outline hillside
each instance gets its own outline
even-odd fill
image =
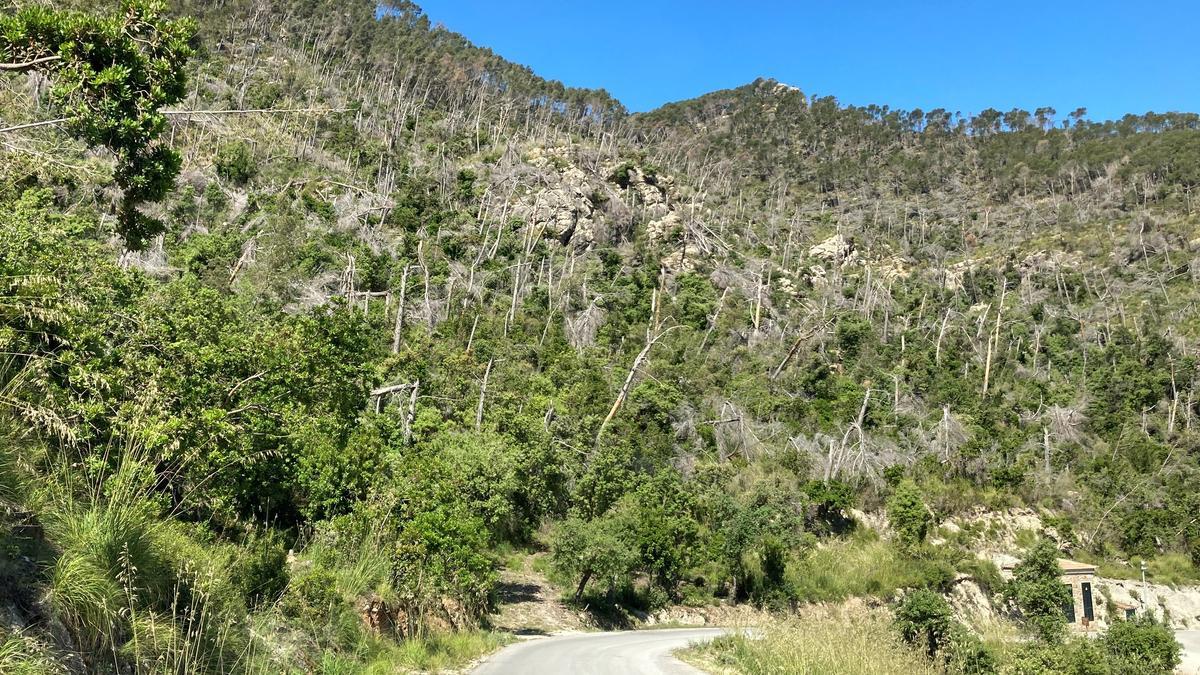
[[[1133,578],[1141,561],[1180,584],[1200,580],[1197,276],[1200,115],[1144,113],[1105,123],[1046,109],[974,114],[849,107],[767,79],[634,116],[606,92],[567,88],[440,28],[414,4],[319,0],[175,1],[159,17],[154,4],[0,2],[0,103],[0,451],[0,668],[33,672],[336,672],[436,668],[497,646],[489,627],[501,574],[537,561],[573,607],[622,618],[672,605],[748,604],[780,611],[862,595],[890,601],[914,589],[945,591],[968,577],[1001,597],[995,568],[975,556],[987,531],[947,536],[937,526],[981,511],[1032,508],[1061,552]],[[892,516],[881,540],[865,520]],[[146,68],[106,69],[116,57]]]

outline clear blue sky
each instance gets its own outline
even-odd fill
[[[763,75],[797,86],[809,94],[834,95],[844,103],[975,112],[990,106],[1004,110],[1052,105],[1061,115],[1083,105],[1092,119],[1114,118],[1127,112],[1200,111],[1200,0],[1007,1],[821,0],[718,2],[710,0],[660,0],[625,2],[586,2],[574,0],[417,0],[432,20],[509,59],[530,66],[540,75],[572,86],[605,88],[635,112],[720,89],[738,86]]]

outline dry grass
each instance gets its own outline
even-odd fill
[[[859,607],[824,611],[788,621],[758,634],[727,636],[680,654],[683,659],[710,672],[752,675],[822,675],[843,673],[860,675],[917,675],[938,673],[922,656],[903,645],[891,627],[887,613]]]

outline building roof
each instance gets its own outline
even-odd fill
[[[1064,573],[1094,573],[1096,569],[1094,565],[1079,562],[1066,559],[1058,559],[1058,564]]]

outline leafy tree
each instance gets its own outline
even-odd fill
[[[846,514],[856,504],[856,495],[852,487],[846,482],[837,480],[819,481],[814,480],[805,484],[804,491],[810,502],[810,513],[806,519],[806,523],[810,530],[825,533],[841,533],[853,526],[853,521]]]
[[[581,602],[589,583],[595,580],[602,580],[611,591],[635,569],[638,561],[637,551],[631,546],[625,524],[617,517],[610,516],[590,521],[575,517],[569,518],[559,526],[553,538],[551,548],[551,563],[558,574],[576,581],[574,597],[576,602]]]
[[[933,517],[924,501],[919,487],[910,479],[905,479],[898,484],[887,504],[887,512],[890,525],[897,534],[900,544],[904,547],[911,549],[923,543],[933,522]]]
[[[1014,576],[1007,593],[1016,603],[1030,629],[1041,640],[1048,643],[1061,642],[1066,625],[1063,607],[1073,601],[1070,588],[1063,583],[1061,569],[1058,563],[1058,549],[1049,538],[1042,538],[1026,554],[1014,569]]]
[[[161,0],[123,0],[119,14],[103,17],[38,5],[28,6],[11,15],[0,17],[0,61],[11,61],[6,70],[35,70],[48,75],[53,85],[49,94],[53,104],[66,118],[67,131],[90,146],[105,146],[116,155],[116,182],[124,191],[118,229],[131,248],[140,248],[148,239],[163,230],[163,225],[138,212],[139,204],[162,199],[172,187],[182,163],[178,153],[157,142],[168,123],[161,109],[182,99],[186,92],[186,63],[194,53],[191,43],[196,30],[193,21],[164,19],[165,3]]]
[[[698,526],[691,514],[692,505],[689,497],[683,489],[679,475],[673,471],[663,470],[645,482],[632,494],[626,496],[619,508],[624,509],[631,519],[631,542],[639,554],[640,567],[671,597],[675,596],[680,579],[695,554],[694,548],[698,534]]]

